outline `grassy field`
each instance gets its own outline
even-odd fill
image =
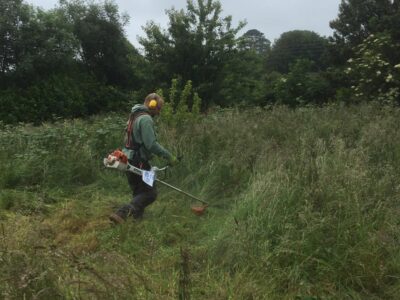
[[[190,213],[191,199],[160,185],[158,200],[146,210],[144,219],[139,222],[130,221],[121,226],[111,226],[106,216],[121,204],[128,202],[130,193],[124,174],[104,169],[101,159],[121,144],[126,116],[108,115],[84,120],[62,121],[37,127],[26,125],[14,127],[0,126],[0,298],[7,299],[312,299],[397,299],[400,292],[400,109],[369,104],[350,107],[332,106],[291,110],[284,107],[257,109],[216,111],[195,121],[178,126],[168,126],[160,120],[159,139],[166,147],[183,156],[183,160],[167,174],[165,180],[209,202],[210,206],[204,216],[198,217]]]

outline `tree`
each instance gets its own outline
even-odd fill
[[[335,30],[333,36],[334,40],[349,44],[351,46],[355,46],[359,44],[372,33],[382,32],[386,30],[393,30],[400,31],[400,28],[395,28],[393,27],[395,19],[399,13],[399,0],[343,0],[342,1],[339,7],[339,14],[337,18],[330,22],[330,27]]]
[[[196,5],[193,1],[187,0],[187,11],[171,9],[166,12],[169,18],[169,27],[167,31],[163,30],[153,22],[148,23],[144,29],[147,37],[140,38],[140,42],[144,47],[146,59],[151,63],[151,80],[158,86],[166,87],[172,77],[181,79],[185,82],[190,79],[203,100],[203,108],[214,102],[218,102],[218,92],[223,79],[221,70],[229,58],[236,44],[236,34],[245,24],[241,22],[235,29],[231,26],[232,20],[231,16],[221,18],[222,9],[220,2],[211,0],[198,0]]]
[[[0,71],[3,78],[2,82],[7,86],[11,85],[25,86],[36,80],[57,72],[62,71],[70,67],[70,64],[76,54],[77,45],[74,37],[63,16],[56,11],[45,12],[41,10],[25,4],[21,1],[1,0],[0,5]]]
[[[249,30],[238,39],[238,45],[235,50],[231,53],[227,61],[222,70],[223,78],[220,89],[218,93],[218,98],[223,100],[216,103],[222,106],[229,106],[238,104],[245,105],[255,105],[265,102],[265,69],[264,71],[265,57],[270,49],[270,41],[266,39],[263,33],[255,29]]]
[[[21,31],[21,52],[18,58],[18,66],[20,78],[36,78],[36,80],[46,78],[52,74],[59,73],[67,73],[74,68],[75,62],[75,58],[78,52],[78,42],[72,31],[72,27],[66,21],[65,17],[58,10],[44,11],[37,8],[32,15],[31,19]]]
[[[0,118],[8,122],[28,121],[37,123],[46,120],[51,120],[54,116],[65,117],[82,116],[117,109],[127,102],[127,93],[122,93],[122,89],[139,90],[144,73],[145,65],[142,57],[124,36],[123,27],[127,19],[119,14],[116,5],[110,1],[100,5],[77,0],[68,2],[61,0],[60,7],[46,11],[24,4],[22,0],[0,0]]]
[[[0,3],[0,71],[2,76],[11,71],[15,69],[17,52],[16,54],[16,46],[18,42],[19,36],[19,30],[22,23],[29,17],[29,13],[27,13],[22,4],[22,0],[2,0]]]
[[[238,49],[232,54],[222,70],[223,78],[218,94],[221,101],[215,103],[221,106],[229,106],[237,104],[256,105],[262,102],[265,95],[265,88],[264,79],[265,75],[264,64],[264,56],[255,52],[253,49],[241,50]]]
[[[316,63],[306,59],[296,60],[296,62],[290,66],[290,72],[277,79],[274,88],[275,100],[279,103],[294,106],[309,104],[321,104],[326,102],[330,96],[330,86],[328,81],[324,77],[321,72],[314,72],[315,68],[313,65]]]
[[[140,82],[139,77],[132,68],[132,63],[141,58],[137,50],[129,42],[125,36],[123,28],[129,20],[128,16],[119,14],[117,5],[113,2],[104,2],[104,4],[96,4],[92,3],[86,4],[84,1],[76,0],[71,2],[61,1],[61,9],[73,27],[73,32],[79,42],[79,58],[89,71],[96,75],[99,80],[109,84],[124,87],[140,86]]]
[[[354,48],[361,43],[371,34],[386,32],[390,33],[395,41],[400,39],[400,0],[342,0],[339,9],[339,13],[337,18],[330,22],[330,26],[334,31],[333,36],[331,39],[334,44],[334,49],[337,53],[336,55],[338,63],[343,63],[354,54]]]
[[[326,39],[311,31],[306,31],[296,30],[283,33],[273,46],[267,58],[267,68],[271,71],[277,71],[283,73],[287,73],[289,70],[289,66],[299,59],[307,59],[316,63],[314,67],[322,69],[325,65],[324,57],[327,47],[327,41]]]
[[[384,33],[374,35],[372,34],[368,37],[356,48],[354,57],[348,60],[348,66],[345,72],[348,74],[352,84],[351,88],[353,99],[358,102],[363,100],[372,101],[378,101],[383,103],[388,102],[393,103],[395,102],[400,103],[400,64],[396,54],[400,52],[400,43],[393,40],[389,34]]]
[[[258,54],[265,54],[270,50],[271,42],[267,39],[265,38],[264,34],[259,31],[256,29],[252,29],[245,32],[239,40],[239,48],[242,50],[253,50]]]

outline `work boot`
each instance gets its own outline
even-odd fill
[[[116,213],[112,213],[109,217],[109,219],[114,225],[123,224],[125,221],[125,219],[121,217],[121,216]]]

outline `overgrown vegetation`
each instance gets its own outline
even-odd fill
[[[160,141],[175,152],[183,155],[184,160],[170,171],[167,181],[210,202],[206,216],[193,216],[189,209],[191,200],[160,185],[160,197],[146,212],[144,221],[113,227],[108,224],[107,215],[118,205],[129,200],[129,189],[123,174],[102,168],[101,160],[108,152],[121,144],[125,118],[117,115],[98,116],[85,120],[60,121],[38,127],[26,125],[11,127],[3,125],[0,134],[2,171],[0,177],[0,292],[2,298],[51,299],[57,298],[142,299],[175,299],[179,297],[197,299],[396,299],[400,288],[398,277],[400,270],[399,242],[400,150],[399,122],[400,112],[397,108],[375,104],[344,107],[338,105],[292,110],[281,106],[241,111],[235,109],[221,110],[191,122],[190,127],[159,123]]]

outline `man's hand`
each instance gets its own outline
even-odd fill
[[[178,162],[178,160],[176,156],[172,155],[169,160],[169,165],[172,166],[176,165]]]

